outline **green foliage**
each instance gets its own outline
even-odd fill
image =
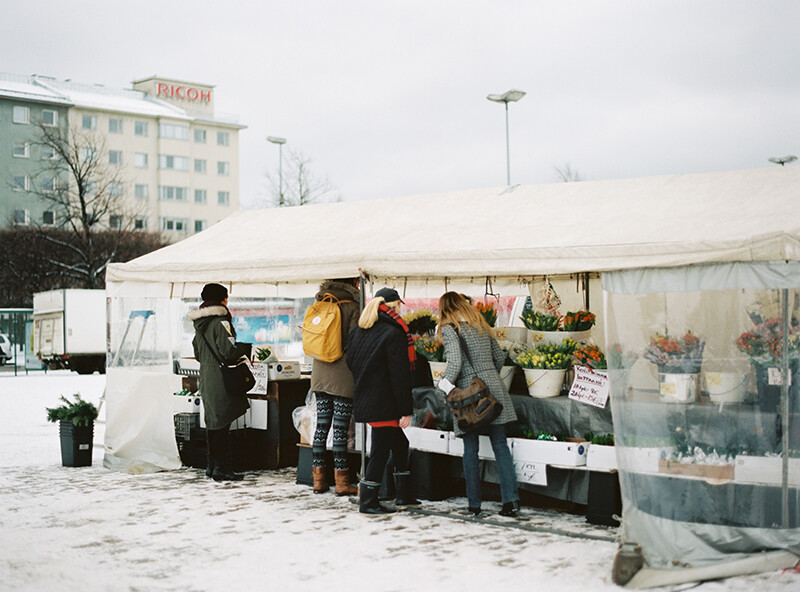
[[[592,444],[611,446],[615,445],[614,444],[614,434],[597,434],[597,435],[590,431],[584,434],[584,439],[585,439]]]
[[[557,331],[561,318],[555,314],[551,314],[536,312],[532,309],[525,309],[520,318],[523,322],[526,328],[530,330],[549,331]]]
[[[60,399],[65,404],[52,408],[46,408],[47,414],[47,420],[51,422],[64,421],[72,421],[73,425],[81,427],[90,425],[98,416],[98,411],[93,403],[83,400],[77,392],[74,396],[74,401],[71,401],[62,395]]]
[[[255,352],[258,361],[263,362],[269,359],[272,353],[269,347],[263,346],[256,348]]]

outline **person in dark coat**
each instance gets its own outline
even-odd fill
[[[206,426],[208,457],[206,475],[216,481],[241,480],[242,476],[232,472],[228,453],[230,423],[242,415],[250,406],[245,394],[234,394],[226,392],[220,367],[210,347],[224,363],[234,363],[239,357],[235,346],[236,334],[227,305],[228,295],[227,288],[217,283],[206,284],[201,293],[202,303],[198,309],[190,312],[188,316],[195,328],[195,335],[192,343],[196,360],[200,363],[199,389],[204,407],[204,418]]]
[[[395,469],[396,508],[420,505],[419,501],[413,498],[408,463],[409,442],[401,428],[409,427],[413,409],[411,389],[415,355],[413,343],[406,326],[397,311],[402,301],[395,289],[381,288],[359,317],[358,327],[351,331],[348,342],[347,363],[354,376],[354,417],[356,421],[369,423],[372,429],[371,452],[364,479],[359,486],[360,512],[370,514],[384,514],[396,511],[379,504],[378,491],[391,451]]]
[[[516,473],[505,433],[505,424],[516,421],[516,415],[511,398],[499,375],[505,356],[499,345],[492,335],[489,325],[467,297],[455,292],[447,292],[439,300],[440,325],[439,330],[444,344],[447,367],[437,387],[447,394],[455,387],[465,389],[476,375],[481,378],[492,394],[503,406],[502,413],[482,432],[488,435],[495,456],[503,505],[500,514],[504,516],[517,517],[519,508],[519,499]],[[463,433],[454,420],[455,435],[463,438],[463,452],[462,461],[468,501],[468,511],[475,515],[481,513],[481,483],[478,452],[479,433],[475,431]],[[468,356],[464,354],[464,347],[468,352]]]
[[[357,325],[360,307],[359,278],[327,280],[321,284],[315,298],[319,302],[327,295],[333,296],[339,303],[341,322],[342,343],[345,344],[345,355],[335,361],[327,362],[315,359],[313,363],[310,388],[315,393],[316,403],[316,428],[314,434],[312,450],[313,459],[312,464],[313,492],[318,493],[326,492],[329,488],[326,478],[325,453],[328,434],[333,427],[333,451],[335,490],[336,495],[356,495],[357,489],[350,484],[347,457],[347,445],[352,413],[353,377],[346,363],[346,345],[350,331]]]

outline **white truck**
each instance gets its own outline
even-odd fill
[[[95,370],[105,374],[106,364],[106,298],[104,290],[77,289],[57,289],[33,294],[33,344],[34,352],[48,369],[65,368],[81,374],[92,374]]]

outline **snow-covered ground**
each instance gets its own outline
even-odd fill
[[[143,475],[113,473],[102,467],[103,415],[95,426],[93,466],[84,468],[61,467],[58,426],[46,422],[45,408],[57,405],[59,395],[81,394],[87,400],[99,403],[106,377],[55,372],[0,376],[0,489],[0,590],[83,591],[215,591],[355,589],[379,592],[418,590],[445,592],[520,590],[620,590],[611,582],[610,572],[617,545],[611,541],[587,539],[584,535],[614,538],[616,529],[587,525],[583,517],[524,507],[525,525],[542,528],[540,532],[516,528],[514,519],[497,518],[494,525],[469,521],[460,510],[467,504],[463,498],[425,504],[444,515],[403,513],[377,518],[361,515],[347,499],[328,494],[314,495],[309,487],[296,485],[294,469],[248,473],[243,482],[220,484],[206,479],[202,471],[191,469]],[[693,589],[705,591],[800,590],[800,573],[773,573],[705,583]],[[499,504],[484,502],[484,509],[496,513]],[[576,536],[561,536],[545,530],[570,532]]]

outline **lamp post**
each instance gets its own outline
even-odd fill
[[[279,206],[284,206],[284,200],[282,184],[282,145],[286,143],[286,139],[280,137],[268,136],[267,139],[270,143],[277,144],[279,147]]]
[[[509,136],[508,113],[508,103],[518,101],[526,95],[524,91],[512,89],[502,94],[488,94],[487,99],[491,101],[505,104],[506,136],[507,160],[507,184],[511,186],[510,177],[510,159]]]
[[[784,166],[785,164],[793,162],[797,160],[797,156],[793,155],[789,155],[781,157],[773,157],[767,158],[770,162]]]

